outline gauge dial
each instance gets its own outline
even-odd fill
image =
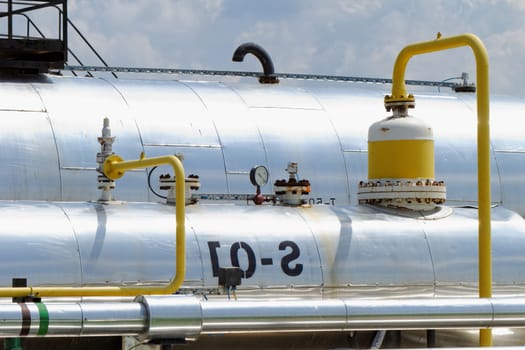
[[[253,168],[252,168],[250,172],[250,179],[251,183],[255,186],[263,186],[268,182],[269,178],[269,173],[267,168],[263,166],[257,166]]]

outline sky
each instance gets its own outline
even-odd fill
[[[243,63],[232,62],[231,57],[236,47],[245,42],[254,42],[265,48],[272,57],[276,72],[285,73],[306,73],[391,78],[394,61],[400,50],[408,44],[434,39],[439,31],[443,37],[472,32],[483,41],[489,53],[491,93],[525,96],[525,71],[522,67],[525,58],[525,1],[519,0],[256,0],[69,0],[69,17],[100,53],[110,66],[152,67],[258,71],[261,67],[253,57],[247,57]],[[442,80],[468,73],[475,80],[475,63],[471,49],[466,47],[412,58],[407,68],[406,79]],[[74,32],[70,32],[70,47],[85,64],[99,64]]]

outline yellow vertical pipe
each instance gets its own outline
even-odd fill
[[[488,56],[485,46],[479,38],[472,34],[466,34],[443,38],[438,34],[437,39],[432,41],[417,43],[407,46],[399,53],[394,66],[393,77],[392,96],[387,97],[384,101],[405,101],[409,99],[407,95],[404,77],[407,63],[412,56],[427,53],[465,46],[469,46],[473,51],[476,62],[477,108],[478,115],[477,138],[478,184],[478,216],[479,224],[478,231],[479,279],[479,298],[488,298],[492,297],[492,270],[491,253],[490,180],[490,143],[489,120],[489,78],[488,73],[489,69]],[[480,334],[480,346],[492,346],[492,333],[490,329],[481,329]]]

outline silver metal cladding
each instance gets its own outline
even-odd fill
[[[492,326],[493,316],[493,305],[489,299],[472,299],[456,299],[402,300],[345,300],[348,316],[347,329],[362,330],[387,329],[432,329],[459,328],[482,328]]]
[[[245,301],[228,303],[220,302],[201,302],[203,323],[202,328],[203,333],[221,333],[252,332],[256,333],[265,332],[289,332],[323,330],[340,331],[345,329],[347,317],[345,303],[341,300],[334,299],[330,300],[291,300],[274,300]]]
[[[405,215],[404,211],[382,210],[367,206],[314,206],[307,208],[268,206],[197,205],[187,207],[187,269],[181,293],[207,295],[210,299],[228,297],[217,281],[220,267],[238,266],[242,274],[241,284],[234,293],[241,298],[300,297],[388,297],[410,298],[419,297],[472,296],[477,295],[477,210],[467,208],[446,208],[442,212]],[[10,262],[0,265],[0,286],[10,287],[12,277],[26,278],[30,286],[118,286],[134,284],[157,285],[167,284],[174,274],[175,244],[173,207],[157,203],[133,203],[106,205],[96,203],[0,202],[1,238],[0,254]],[[525,245],[525,220],[518,215],[500,206],[492,209],[494,290],[496,296],[511,296],[521,292],[524,284],[522,250]]]
[[[90,79],[48,76],[39,81],[22,83],[0,82],[0,91],[5,98],[0,104],[3,127],[0,133],[3,143],[1,180],[0,199],[51,200],[96,200],[99,194],[94,181],[101,121],[107,116],[112,122],[112,134],[117,137],[116,150],[125,159],[136,159],[142,150],[149,156],[184,153],[186,171],[200,176],[202,186],[199,192],[210,195],[206,199],[227,198],[231,194],[251,194],[253,190],[248,180],[249,170],[256,164],[267,166],[272,182],[285,176],[283,169],[287,162],[300,159],[300,178],[309,179],[313,187],[309,199],[314,203],[326,203],[340,205],[357,204],[356,194],[359,181],[366,178],[367,145],[366,138],[368,127],[385,113],[381,104],[386,87],[351,84],[346,85],[305,83],[298,87],[284,83],[270,88],[229,83]],[[435,138],[436,177],[447,181],[448,202],[452,204],[476,204],[476,184],[469,180],[476,175],[475,138],[475,99],[471,95],[442,93],[418,94],[418,116],[433,126]],[[517,125],[525,105],[520,99],[494,98],[492,105],[491,131],[494,159],[492,166],[492,199],[525,216],[525,211],[520,200],[525,192],[518,175],[523,172],[524,139]],[[156,197],[147,190],[147,171],[130,172],[113,193],[118,200],[155,201]],[[272,190],[266,186],[261,189],[264,195]]]
[[[199,335],[202,331],[203,327],[202,323],[203,319],[201,304],[198,298],[194,297],[180,296],[138,296],[135,301],[144,305],[147,315],[146,333],[143,338],[167,338],[172,339],[192,337]]]
[[[523,321],[519,315],[525,311],[524,305],[521,304],[518,300],[514,299],[506,299],[493,304],[494,314],[494,322],[504,327],[523,327]]]
[[[0,326],[0,336],[5,337],[70,336],[93,336],[132,335],[143,334],[146,329],[146,315],[144,305],[139,303],[107,301],[103,302],[62,302],[30,303],[0,303],[0,311],[2,315],[2,322]]]
[[[525,300],[521,298],[496,298],[486,299],[470,298],[456,299],[444,298],[440,299],[422,298],[400,300],[390,299],[288,299],[227,301],[207,300],[193,296],[172,295],[139,297],[134,302],[80,302],[0,304],[3,321],[0,325],[0,337],[22,336],[26,337],[49,336],[98,336],[129,335],[138,336],[142,339],[178,339],[193,338],[206,334],[342,331],[356,330],[441,329],[467,329],[483,327],[498,327],[521,326],[525,323]]]
[[[111,335],[115,334],[130,335],[143,334],[147,328],[145,321],[147,318],[147,309],[145,305],[141,303],[121,302],[121,303],[105,301],[100,302],[79,303],[82,314],[82,331],[78,334],[83,336],[98,335]],[[50,310],[53,310],[53,304],[49,304]]]

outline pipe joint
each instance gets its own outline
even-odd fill
[[[405,95],[396,96],[392,95],[386,95],[384,99],[385,108],[387,112],[399,110],[397,111],[405,111],[412,108],[415,108],[415,96],[411,94]]]
[[[103,172],[105,176],[111,180],[115,180],[119,179],[124,175],[124,171],[115,169],[114,165],[118,163],[120,163],[124,161],[121,157],[115,154],[111,154],[113,155],[108,156],[104,162],[102,166]]]
[[[239,46],[235,51],[232,58],[232,61],[237,62],[242,62],[247,54],[252,54],[258,59],[261,64],[263,68],[263,75],[259,76],[259,83],[264,84],[275,84],[279,83],[279,79],[275,75],[274,68],[272,60],[270,56],[265,49],[255,43],[249,42],[250,43],[245,43]]]
[[[139,296],[135,298],[135,302],[143,304],[147,312],[146,332],[140,336],[143,339],[184,339],[190,337],[195,337],[201,334],[203,328],[202,325],[203,320],[201,304],[197,298],[180,295],[168,295],[160,296]]]

